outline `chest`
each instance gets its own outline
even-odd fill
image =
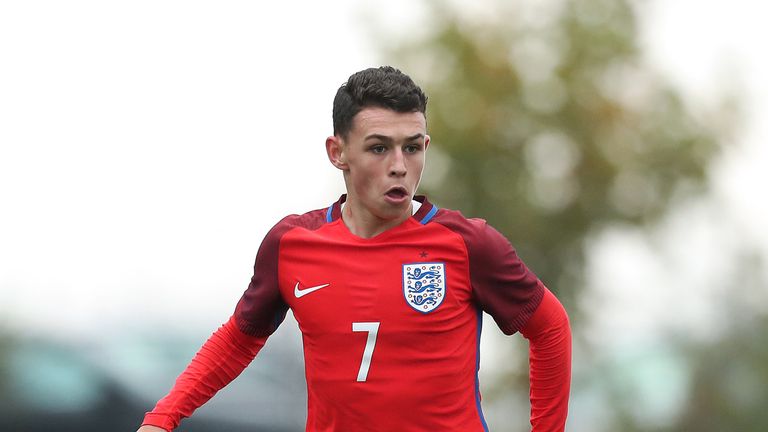
[[[381,321],[391,323],[393,330],[412,332],[419,329],[437,329],[455,322],[457,315],[472,314],[472,296],[466,249],[462,239],[447,233],[422,231],[393,236],[381,241],[364,242],[341,238],[323,233],[285,238],[281,244],[278,266],[278,277],[281,293],[305,333],[332,333],[346,330],[350,322]]]

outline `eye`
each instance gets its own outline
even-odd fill
[[[404,151],[406,153],[411,153],[411,154],[419,152],[421,149],[421,145],[419,144],[410,144],[405,146]]]
[[[372,153],[377,154],[382,154],[386,151],[386,147],[384,145],[378,144],[376,145],[374,145],[369,148]]]

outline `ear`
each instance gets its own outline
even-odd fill
[[[430,143],[431,139],[429,135],[425,135],[424,146],[424,150],[426,151]]]
[[[345,147],[342,138],[335,135],[333,136],[329,136],[326,140],[326,151],[330,162],[337,168],[344,171],[348,169],[348,165],[346,159]]]

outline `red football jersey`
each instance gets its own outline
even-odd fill
[[[237,306],[234,317],[240,331],[257,337],[272,334],[290,307],[302,331],[308,391],[307,431],[413,431],[438,430],[487,431],[480,404],[478,372],[482,310],[490,314],[507,335],[519,330],[536,309],[545,291],[541,282],[524,266],[507,240],[482,220],[464,218],[459,212],[436,208],[423,197],[416,197],[422,204],[416,213],[400,225],[368,240],[352,234],[340,218],[344,197],[327,209],[286,217],[269,232],[259,249],[252,281]]]

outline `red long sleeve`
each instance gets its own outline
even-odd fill
[[[534,432],[545,432],[564,431],[568,408],[571,372],[571,331],[567,314],[561,303],[550,291],[546,290],[543,299],[533,315],[520,332],[530,341],[530,382],[531,422]]]
[[[182,418],[188,417],[198,408],[206,402],[219,390],[236,378],[250,363],[265,344],[267,337],[253,337],[241,332],[235,323],[234,317],[227,321],[204,344],[184,371],[177,379],[169,394],[159,401],[152,411],[146,414],[142,425],[153,425],[170,431],[177,427]]]

